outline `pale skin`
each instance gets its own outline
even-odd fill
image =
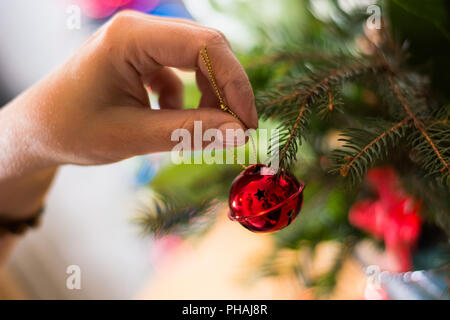
[[[45,196],[58,167],[65,164],[96,165],[111,163],[138,155],[171,150],[176,143],[170,139],[173,129],[184,128],[192,132],[195,120],[202,120],[203,131],[212,128],[220,129],[257,128],[258,122],[251,85],[245,72],[232,52],[228,42],[219,31],[180,19],[157,18],[131,11],[119,13],[100,29],[66,62],[0,110],[0,219],[12,221],[29,217],[44,204]],[[197,109],[183,110],[182,82],[173,70],[168,67],[194,70],[202,96]],[[210,82],[207,70],[199,53],[203,46],[207,46],[218,84],[226,102],[242,121],[218,109],[218,102]],[[9,235],[0,238],[0,263],[4,261],[17,237]],[[159,95],[160,110],[150,110],[146,85]]]

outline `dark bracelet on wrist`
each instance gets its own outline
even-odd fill
[[[7,234],[11,234],[20,235],[24,233],[30,228],[34,228],[38,226],[40,221],[41,216],[45,208],[42,207],[30,217],[26,219],[22,220],[12,220],[14,221],[7,220],[3,220],[0,215],[0,236]]]

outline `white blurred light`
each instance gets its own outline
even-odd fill
[[[245,24],[229,15],[223,14],[213,8],[208,0],[185,0],[185,4],[188,10],[199,23],[219,30],[225,34],[230,41],[237,44],[243,48],[250,48],[253,44],[252,37],[247,29]],[[218,1],[220,5],[228,6],[232,1],[221,0],[223,1]]]
[[[333,12],[332,7],[329,1],[327,0],[317,0],[313,1],[310,1],[310,5],[312,13],[319,19],[323,21],[329,21],[331,20],[332,10]]]
[[[338,4],[342,10],[347,11],[345,12],[350,13],[357,10],[364,10],[369,6],[378,2],[377,0],[338,0]]]

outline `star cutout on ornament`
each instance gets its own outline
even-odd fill
[[[266,198],[265,191],[263,190],[258,189],[258,190],[255,194],[256,197],[257,195],[259,201],[260,200],[263,198]]]

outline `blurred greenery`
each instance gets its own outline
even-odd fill
[[[389,95],[376,94],[378,89],[386,84],[370,85],[367,78],[362,77],[350,82],[344,82],[336,94],[336,107],[330,117],[312,116],[300,148],[297,152],[298,160],[291,169],[295,175],[305,181],[307,186],[304,192],[304,206],[298,218],[287,228],[273,235],[276,247],[265,263],[265,274],[275,273],[278,254],[285,249],[299,250],[303,247],[309,247],[313,253],[316,246],[326,240],[333,240],[342,244],[342,249],[331,271],[315,281],[305,281],[321,289],[319,294],[326,294],[333,286],[343,258],[358,240],[368,236],[349,224],[347,215],[350,208],[357,199],[371,195],[365,184],[350,188],[344,180],[329,173],[329,153],[336,147],[338,134],[343,128],[369,126],[368,118],[389,120],[395,105]],[[317,9],[318,2],[304,0],[260,1],[234,1],[225,6],[222,2],[210,0],[215,9],[245,21],[254,37],[255,46],[249,50],[238,54],[240,60],[246,68],[254,90],[260,94],[272,89],[287,86],[300,75],[312,76],[337,64],[360,58],[364,40],[364,22],[367,17],[366,8],[357,5],[350,11],[343,8],[337,0],[319,1],[326,6],[322,11]],[[404,58],[398,59],[404,65],[394,65],[409,78],[425,77],[430,83],[426,98],[437,111],[442,105],[450,105],[450,58],[449,23],[450,2],[442,0],[389,0],[380,2],[388,29],[399,52],[391,52],[392,56],[404,54]],[[236,165],[169,165],[161,170],[149,186],[158,193],[180,199],[185,203],[198,204],[214,199],[226,201],[231,183],[242,169]],[[400,143],[396,151],[387,149],[389,156],[376,164],[395,166],[405,181],[404,185],[415,197],[424,198],[424,216],[434,229],[424,228],[422,238],[431,234],[443,234],[450,219],[449,189],[434,187],[415,167],[412,160],[402,152],[404,146]],[[190,108],[198,104],[200,94],[193,83],[185,87],[185,105]],[[421,268],[436,267],[436,258],[440,254],[424,254],[415,260]],[[260,123],[260,127],[274,128],[280,123],[270,119]],[[305,272],[301,272],[302,266],[298,263],[289,267],[305,280]],[[444,141],[445,150],[450,150],[448,141]],[[441,237],[434,242],[443,242]]]
[[[197,108],[198,104],[199,105],[201,94],[199,90],[194,82],[186,82],[184,86],[184,108],[188,109],[192,109]]]
[[[170,165],[163,170],[161,170],[151,183],[152,188],[162,194],[169,195],[176,198],[180,198],[189,203],[199,203],[207,199],[218,198],[225,201],[230,184],[236,176],[242,169],[236,165],[223,165],[215,164],[211,165],[205,164],[181,164],[179,165]]]
[[[449,18],[450,6],[450,1],[440,0],[423,1],[417,0],[396,0],[387,2],[391,21],[393,21],[392,26],[393,35],[397,38],[399,42],[408,42],[408,62],[430,76],[431,82],[431,86],[437,94],[444,96],[447,102],[450,97],[450,24]]]

